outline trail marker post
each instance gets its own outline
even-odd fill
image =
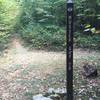
[[[66,54],[67,58],[67,69],[66,67],[67,71],[67,100],[73,100],[73,0],[67,0],[67,31],[66,32],[67,36],[66,34],[67,38],[67,54],[66,52],[67,56]]]

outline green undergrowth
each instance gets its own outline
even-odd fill
[[[35,25],[29,25],[25,28],[22,28],[21,34],[22,38],[23,38],[27,41],[31,48],[34,47],[38,49],[42,49],[55,50],[64,50],[64,49],[66,45],[65,37],[66,37],[64,29],[63,29],[59,27],[54,25],[50,25],[42,26],[38,24],[33,24]]]
[[[11,1],[7,0],[0,0],[0,51],[1,51],[7,47],[7,44],[10,39],[10,37],[12,34],[14,30],[14,26],[16,25],[17,19],[16,21],[16,16],[17,16],[19,11],[18,10],[18,6],[16,2],[14,1],[16,0],[9,0]]]
[[[54,50],[61,51],[66,49],[66,33],[65,28],[63,28],[53,25],[42,26],[40,25],[35,24],[33,25],[29,25],[25,28],[22,28],[21,33],[22,38],[24,39],[30,48],[34,48],[32,47],[39,49],[43,49]],[[86,35],[74,32],[74,47],[86,49],[96,50],[100,50],[100,35],[98,34],[90,35]]]
[[[80,33],[74,33],[75,37],[74,38],[74,43],[76,47],[79,47],[85,49],[98,50],[100,50],[100,35],[99,34],[91,35],[83,35],[85,34],[80,35]]]

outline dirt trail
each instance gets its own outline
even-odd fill
[[[45,79],[48,75],[52,74],[55,69],[58,68],[64,68],[66,63],[65,64],[66,58],[66,54],[63,52],[49,52],[41,50],[34,50],[30,51],[22,45],[20,39],[16,38],[15,37],[12,41],[11,46],[8,50],[6,50],[4,54],[0,58],[0,100],[30,100],[27,93],[30,93],[31,90],[32,94],[34,93],[38,88],[40,88],[38,84],[40,84],[39,82],[37,85],[37,81],[40,79]],[[83,51],[79,49],[75,49],[74,52],[74,57],[75,59],[84,58],[89,57],[87,56],[93,57],[97,57],[99,53],[93,52]],[[35,85],[32,85],[33,84]],[[35,89],[36,87],[36,90]]]

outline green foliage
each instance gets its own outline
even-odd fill
[[[94,27],[98,29],[99,27],[100,29],[99,25],[100,27],[100,0],[75,0],[75,7],[76,21],[77,19],[76,23],[77,21],[76,25],[77,27],[81,27],[78,25],[83,24],[81,25],[88,24],[92,25],[92,27]]]
[[[80,35],[80,33],[75,33],[75,35],[76,35],[74,39],[75,43],[75,46],[83,48],[87,48],[96,50],[100,50],[100,36],[98,35],[91,35],[93,36],[89,35],[85,36],[87,35]]]
[[[1,35],[0,36],[0,45],[5,43],[7,43],[3,41],[7,41],[9,36],[11,36],[11,31],[13,30],[17,33],[21,34],[21,35],[30,45],[38,48],[42,48],[46,47],[50,49],[55,49],[64,50],[66,43],[65,35],[66,19],[66,0],[0,0],[0,34],[3,34]],[[75,0],[75,9],[74,13],[75,25],[75,32],[79,33],[75,36],[75,43],[79,43],[77,46],[82,47],[91,47],[93,42],[96,45],[92,47],[94,47],[98,44],[98,38],[94,38],[94,37],[98,37],[100,35],[96,33],[100,33],[100,0]],[[90,40],[88,42],[88,44],[86,40]],[[82,46],[86,44],[88,46]],[[92,40],[93,38],[94,40],[94,41]],[[89,35],[88,33],[89,31]]]
[[[66,0],[27,0],[21,0],[22,8],[22,10],[20,14],[19,29],[20,31],[21,29],[22,37],[33,46],[39,48],[49,47],[50,48],[63,50],[65,47],[66,42],[65,39],[65,28],[63,27],[66,27]],[[77,38],[75,35],[75,41],[78,41],[75,43],[79,43],[77,46],[82,47],[91,47],[93,42],[92,40],[94,36],[91,35],[94,35],[97,31],[97,30],[100,25],[100,9],[99,11],[100,1],[98,0],[75,0],[75,29],[76,27],[75,31],[82,34],[77,35]],[[84,31],[86,32],[87,36],[85,35],[84,37]],[[99,42],[94,42],[95,45],[99,44],[97,43]],[[94,41],[97,41],[95,38]],[[86,26],[90,25],[89,26],[89,27]],[[89,31],[89,35],[88,33]],[[96,34],[96,38],[97,36]],[[89,39],[89,41],[87,40]],[[95,47],[94,45],[93,47]],[[23,28],[20,28],[21,27]],[[80,40],[80,43],[79,42]],[[88,44],[87,42],[88,41]]]
[[[6,29],[9,29],[14,26],[15,22],[15,19],[18,13],[18,7],[14,0],[9,0],[11,1],[5,0],[0,0],[0,27],[1,29],[4,25],[5,30]],[[8,28],[6,28],[6,27],[7,27]]]
[[[16,23],[16,17],[18,13],[18,8],[17,3],[13,0],[8,1],[10,0],[0,0],[0,49],[1,47],[0,51],[1,50],[6,47],[6,44],[11,34],[10,33],[13,29],[13,28]]]
[[[65,23],[65,15],[66,9],[65,11],[66,7],[65,0],[53,0],[55,1],[51,0],[29,0],[31,1],[27,0],[21,0],[23,1],[22,4],[23,10],[20,21],[21,21],[22,25],[25,25],[29,23],[29,22],[33,22],[43,24],[43,23],[46,24],[53,24],[60,25],[60,24],[64,25]],[[63,12],[62,10],[63,8]]]
[[[26,30],[26,28],[23,28],[22,31],[22,37],[28,41],[30,43],[31,43],[32,48],[33,46],[40,49],[41,48],[47,48],[51,49],[55,50],[53,49],[59,50],[63,50],[65,47],[65,31],[59,27],[57,26],[51,25],[45,26],[43,27],[38,24],[34,24],[36,25],[28,25]]]
[[[78,47],[93,49],[100,49],[100,36],[99,36],[100,34],[96,34],[99,33],[100,33],[98,30],[100,29],[100,0],[75,0],[75,29],[76,27],[75,32],[76,30],[74,40],[75,41],[75,45]]]
[[[56,49],[63,50],[65,46],[65,29],[62,28],[65,26],[65,21],[66,7],[65,0],[29,0],[21,0],[22,6],[22,11],[19,18],[20,20],[18,26],[19,24],[19,30],[21,30],[21,34],[24,39],[33,46],[37,48],[46,48],[44,47],[51,49]],[[61,10],[64,9],[63,11]]]

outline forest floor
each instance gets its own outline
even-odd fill
[[[22,40],[21,40],[17,38],[13,38],[11,41],[11,43],[9,49],[5,50],[0,57],[0,100],[32,100],[32,96],[35,94],[44,92],[45,91],[50,87],[56,88],[61,87],[65,87],[65,76],[66,70],[65,72],[66,60],[66,56],[65,52],[58,52],[39,50],[30,50],[26,47],[23,46]],[[97,63],[98,67],[99,65],[98,69],[100,72],[100,52],[84,50],[80,49],[74,49],[74,86],[76,95],[77,95],[76,100],[90,100],[87,98],[93,98],[93,100],[100,100],[100,75],[96,78],[92,79],[87,79],[82,76],[80,70],[81,70],[81,66],[83,62],[87,61],[92,62],[90,61]],[[88,92],[88,97],[87,95]]]

